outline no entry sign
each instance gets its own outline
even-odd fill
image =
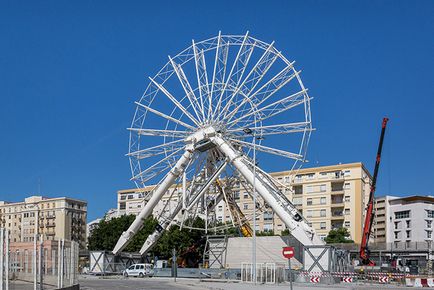
[[[294,248],[292,247],[283,247],[282,253],[285,258],[290,259],[294,257]]]

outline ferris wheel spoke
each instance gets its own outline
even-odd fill
[[[193,109],[198,120],[203,120],[201,119],[202,117],[200,113],[199,115],[200,109],[200,105],[188,80],[181,66],[173,61],[173,60],[169,55],[169,60],[180,82],[183,89],[186,94],[186,96],[190,102],[191,106]]]
[[[228,102],[223,110],[225,113],[224,119],[229,120],[238,110],[244,103],[244,101],[249,98],[247,96],[234,110],[230,111],[229,109],[232,104],[233,99],[235,98],[242,88],[244,89],[243,94],[248,96],[255,88],[259,83],[280,55],[274,52],[274,42],[272,42],[249,73],[245,78],[241,84],[237,86],[236,90],[232,94],[232,96]]]
[[[243,41],[237,54],[233,64],[229,73],[224,82],[223,88],[221,89],[220,96],[215,109],[214,112],[214,116],[218,116],[220,112],[220,109],[222,105],[225,92],[226,92],[227,86],[231,83],[234,72],[241,61],[240,60],[247,50],[248,44],[248,37],[249,33],[248,30],[243,39]]]
[[[220,88],[221,91],[224,86],[225,77],[226,73],[227,63],[229,52],[229,45],[227,42],[226,44],[222,44],[219,50],[219,53],[217,61],[217,68],[214,83],[214,88],[217,88],[217,84]],[[220,92],[216,92],[218,93],[213,93],[213,97],[215,95],[214,99],[217,104],[215,107],[218,105]],[[215,108],[212,112],[212,120],[215,120],[215,115],[219,112],[219,108]]]
[[[253,149],[267,153],[276,155],[300,161],[303,160],[303,156],[299,155],[300,154],[293,153],[278,149],[257,144],[254,144],[236,139],[232,138],[228,138],[234,142],[250,148]]]
[[[190,129],[194,130],[196,129],[192,126],[184,122],[172,117],[161,112],[146,105],[142,104],[138,102],[135,102],[136,105],[140,106],[157,115],[161,117],[166,119],[183,126]]]
[[[295,62],[292,62],[272,78],[266,83],[254,92],[250,97],[251,101],[253,101],[257,106],[263,103],[267,100],[277,92],[288,83],[299,75],[300,71],[295,71],[293,67]]]
[[[197,125],[199,126],[199,122],[194,118],[182,104],[163,86],[155,81],[154,79],[150,78],[149,78],[154,85],[160,90],[163,92],[166,97],[170,100],[192,121]]]
[[[254,128],[255,132],[255,135],[258,134],[261,136],[280,134],[284,134],[295,133],[299,132],[312,131],[311,124],[310,122],[298,122],[296,123],[291,123],[274,125],[262,126],[258,126]],[[246,127],[240,127],[240,128],[228,130],[229,133],[243,133],[245,137],[251,136],[251,134],[245,133]]]
[[[194,40],[192,45],[194,54],[196,70],[196,74],[198,83],[199,96],[202,112],[203,120],[208,120],[205,116],[205,110],[204,99],[208,98],[209,91],[208,82],[208,78],[206,68],[206,66],[203,49],[202,51],[198,51],[198,49],[196,46]]]
[[[131,152],[127,154],[127,156],[134,157],[137,159],[143,159],[156,156],[162,154],[167,153],[180,148],[184,148],[184,141],[183,139],[179,139],[174,141],[155,146],[148,148]]]
[[[306,96],[307,88],[300,91],[275,102],[244,115],[233,121],[228,123],[228,128],[232,127],[240,121],[255,114],[259,113],[261,117],[256,118],[256,122],[262,121],[271,117],[279,114],[287,110],[304,103],[308,97]],[[244,126],[251,125],[249,124]]]
[[[220,77],[222,68],[219,66],[223,63],[223,78],[224,76],[224,71],[226,67],[227,55],[227,50],[225,49],[225,45],[222,46],[222,44],[221,34],[220,30],[217,39],[217,46],[215,55],[213,73],[212,77],[211,90],[209,97],[209,102],[210,104],[208,114],[210,119],[212,120],[213,118],[212,106],[211,105],[212,103],[214,90],[216,85],[216,81],[221,84],[224,80]]]
[[[222,110],[222,114],[223,118],[220,120],[224,120],[226,116],[227,112],[231,105],[234,101],[234,98],[238,97],[238,94],[240,90],[244,87],[244,82],[242,83],[244,73],[245,73],[247,66],[254,49],[254,45],[248,45],[246,51],[242,53],[241,57],[239,59],[239,64],[237,64],[238,69],[233,73],[233,76],[235,76],[235,80],[233,80],[235,89],[224,101],[225,105]],[[248,79],[249,75],[246,77],[246,81]]]
[[[169,137],[178,138],[184,138],[191,134],[191,131],[187,131],[169,130],[152,129],[138,128],[128,128],[129,131],[136,132],[140,135],[151,136]]]
[[[160,172],[160,173],[165,170],[165,168],[171,167],[174,165],[169,162],[165,162],[175,157],[175,155],[185,148],[179,148],[173,152],[147,168],[147,169],[142,171],[132,178],[132,180],[135,180],[140,177],[140,181],[145,182],[150,179],[150,178],[144,181],[143,181],[143,177],[146,176],[151,175],[155,176],[157,175],[152,175],[156,172]]]

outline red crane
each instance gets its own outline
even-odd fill
[[[370,260],[370,255],[368,247],[368,243],[371,232],[373,222],[374,218],[374,195],[376,188],[376,184],[379,167],[380,163],[384,137],[387,124],[389,118],[383,118],[382,124],[382,128],[379,143],[375,164],[374,174],[370,191],[369,199],[366,210],[365,220],[362,237],[362,240],[359,253],[362,264],[372,266],[376,264]]]

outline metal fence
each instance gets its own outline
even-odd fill
[[[78,265],[78,254],[79,252],[78,243],[64,240],[47,240],[41,235],[34,235],[31,242],[10,242],[9,231],[2,228],[0,232],[0,290],[8,290],[11,285],[13,289],[55,289],[72,286],[78,284],[78,277],[77,273]]]

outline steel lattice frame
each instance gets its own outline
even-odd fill
[[[136,103],[137,107],[130,130],[129,154],[133,181],[141,188],[150,183],[156,183],[158,188],[162,182],[164,187],[171,170],[180,166],[185,174],[182,179],[177,173],[170,182],[173,189],[172,197],[177,187],[183,187],[183,202],[180,201],[180,194],[175,195],[178,204],[174,211],[187,210],[183,217],[189,217],[188,213],[207,218],[214,209],[216,202],[222,200],[212,184],[205,185],[218,179],[226,180],[227,184],[237,179],[237,184],[243,183],[239,173],[241,169],[233,166],[234,158],[229,162],[229,156],[235,151],[244,156],[243,163],[239,164],[248,176],[251,168],[256,167],[266,187],[276,188],[277,182],[255,165],[249,156],[253,149],[266,153],[286,158],[292,161],[291,170],[304,161],[312,127],[311,123],[310,98],[300,78],[300,72],[295,69],[294,63],[288,60],[274,46],[248,35],[221,35],[217,36],[200,42],[192,42],[192,45],[170,59],[166,64],[150,81],[141,99]],[[284,148],[279,149],[273,144],[266,144],[268,139],[277,135],[287,135],[296,136],[290,148],[299,148],[294,152]],[[166,204],[157,219],[166,225],[174,220],[174,216],[164,212]],[[250,191],[252,187],[247,184],[245,190]],[[158,128],[149,128],[151,123]],[[276,198],[285,198],[277,193]],[[184,226],[184,219],[178,222]],[[215,203],[210,202],[213,197]]]

